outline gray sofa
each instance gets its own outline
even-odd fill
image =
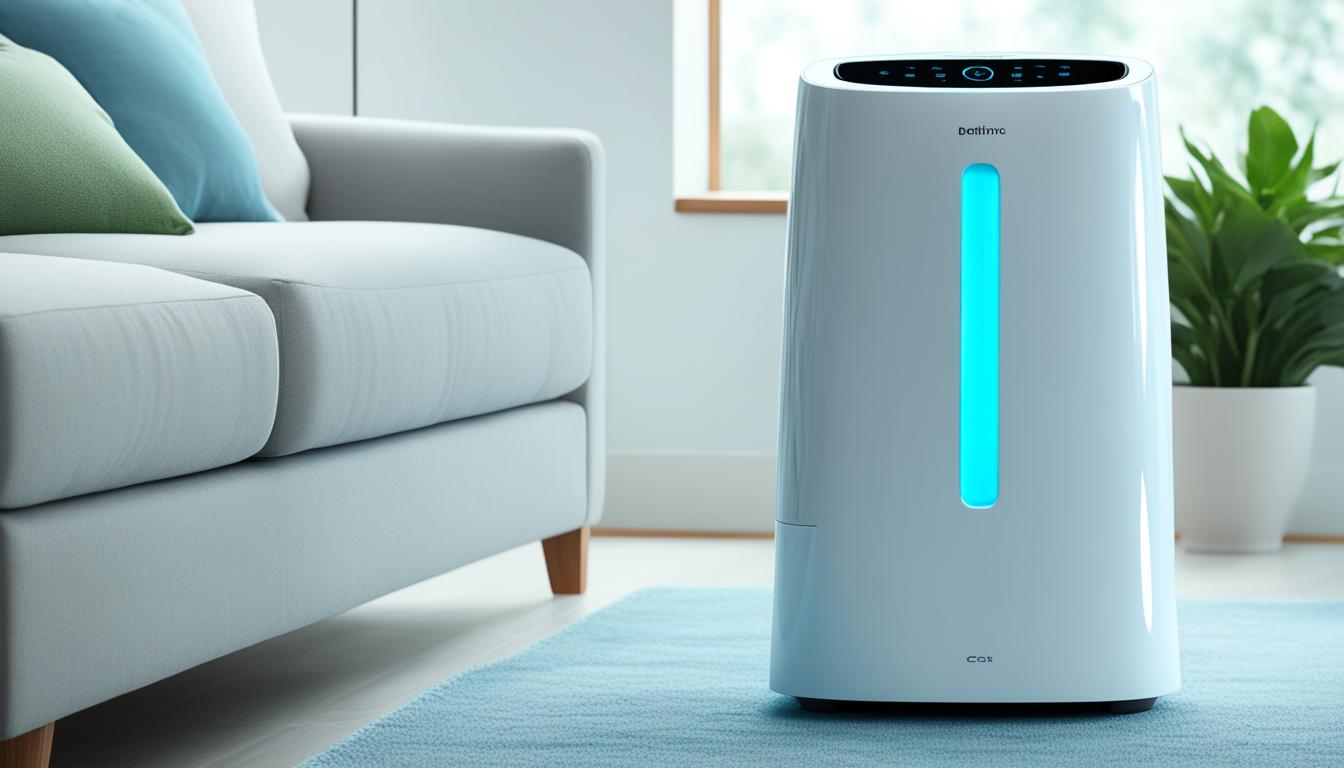
[[[189,237],[71,234],[0,237],[0,760],[35,766],[60,717],[458,566],[527,542],[542,540],[555,592],[581,592],[588,529],[601,512],[604,480],[602,154],[596,138],[581,131],[477,128],[357,118],[306,116],[291,119],[308,175],[281,181],[306,193],[306,222],[199,224]]]

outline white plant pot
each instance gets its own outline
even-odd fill
[[[1281,388],[1217,388],[1174,386],[1173,409],[1176,522],[1185,549],[1193,551],[1239,553],[1273,552],[1280,548],[1288,520],[1303,490],[1309,468],[1315,419],[1315,389],[1309,386]]]

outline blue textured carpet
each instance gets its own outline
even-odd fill
[[[511,658],[452,678],[304,764],[311,767],[472,766],[758,765],[775,767],[824,765],[1175,765],[1344,766],[1344,602],[1182,602],[1180,611],[1184,690],[1159,702],[1151,712],[1133,715],[958,717],[879,715],[808,715],[767,688],[771,597],[766,590],[657,589],[637,593]]]

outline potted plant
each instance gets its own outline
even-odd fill
[[[1344,366],[1344,281],[1337,266],[1344,261],[1344,197],[1308,198],[1308,189],[1337,171],[1339,162],[1313,168],[1315,132],[1301,150],[1288,123],[1273,110],[1263,106],[1250,114],[1248,144],[1239,179],[1212,154],[1184,139],[1193,162],[1189,179],[1167,177],[1170,193],[1165,206],[1171,300],[1173,357],[1189,381],[1175,386],[1173,405],[1177,527],[1188,550],[1265,553],[1279,549],[1289,516],[1302,491],[1309,466],[1315,416],[1315,391],[1306,381],[1322,365]]]

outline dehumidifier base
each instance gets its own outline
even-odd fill
[[[1158,697],[1113,701],[1052,703],[931,703],[848,701],[795,697],[803,710],[813,713],[848,713],[953,716],[1059,715],[1064,714],[1133,714],[1150,711]]]

